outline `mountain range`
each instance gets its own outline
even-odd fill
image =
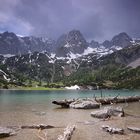
[[[86,41],[86,40],[79,30],[73,30],[65,34],[64,34],[57,39],[56,41],[51,39],[39,37],[22,37],[17,35],[13,33],[5,32],[0,34],[0,87],[5,87],[5,85],[13,86],[36,86],[36,82],[37,84],[42,85],[53,83],[63,83],[63,85],[74,85],[72,84],[84,85],[101,84],[109,87],[107,82],[112,83],[111,87],[115,86],[117,88],[140,88],[137,84],[140,79],[140,39],[132,39],[130,36],[123,32],[113,37],[110,41],[106,40],[101,43],[93,40],[90,42]],[[102,72],[102,78],[100,77]]]
[[[0,34],[0,54],[3,55],[7,56],[16,55],[20,55],[29,53],[40,52],[45,52],[52,53],[56,54],[57,57],[76,57],[87,54],[92,53],[96,53],[100,56],[112,53],[125,47],[135,44],[140,44],[140,40],[133,40],[130,36],[123,32],[115,36],[109,41],[110,40],[105,40],[104,42],[100,43],[96,41],[92,40],[91,42],[87,42],[83,35],[82,35],[80,31],[76,30],[72,30],[66,34],[61,35],[56,41],[51,39],[40,37],[28,36],[30,37],[22,37],[17,35],[13,33],[5,32]]]

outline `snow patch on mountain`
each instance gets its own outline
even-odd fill
[[[122,49],[122,47],[113,45],[111,48],[111,49],[120,50]]]
[[[88,49],[85,49],[82,55],[87,55],[91,53],[93,53],[94,49],[90,47],[86,48]]]
[[[1,55],[6,58],[9,58],[14,56],[16,55],[10,54],[0,54]]]
[[[4,79],[8,82],[10,81],[10,78],[8,78],[4,75],[3,74]]]
[[[69,45],[68,41],[64,46],[65,48],[69,48],[72,47],[70,43]]]
[[[8,77],[8,73],[7,75],[3,70],[0,69],[0,73],[4,74],[3,75],[3,77],[8,83],[10,80],[11,79],[6,77]]]
[[[55,53],[51,53],[50,56],[51,58],[55,58],[56,54]]]

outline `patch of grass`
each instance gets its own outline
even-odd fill
[[[64,88],[54,88],[40,87],[19,87],[16,89],[21,90],[64,90]]]

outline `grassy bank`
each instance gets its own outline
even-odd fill
[[[5,89],[7,88],[0,88],[0,90],[51,90],[49,91],[58,90],[66,90],[63,88],[53,88],[39,87],[13,87],[9,88]]]
[[[19,87],[15,89],[20,90],[64,90],[64,88],[54,88],[40,87]]]

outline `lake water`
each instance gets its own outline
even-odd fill
[[[140,140],[140,134],[133,134],[128,131],[126,131],[126,135],[122,136],[118,135],[111,135],[101,130],[101,126],[106,124],[114,127],[118,127],[126,129],[128,125],[131,126],[140,127],[140,118],[138,117],[132,117],[128,116],[121,118],[113,118],[108,121],[101,121],[97,119],[91,117],[90,114],[95,109],[89,110],[62,109],[57,106],[50,103],[54,100],[81,98],[97,96],[100,96],[100,91],[94,90],[96,91],[72,91],[68,90],[56,91],[29,91],[7,90],[0,90],[0,126],[18,126],[22,125],[43,124],[47,124],[56,126],[61,128],[55,128],[47,130],[47,140],[56,140],[58,136],[62,134],[65,127],[70,124],[76,124],[76,130],[73,135],[72,140],[118,140],[116,139],[125,140]],[[37,136],[38,130],[31,130],[23,129],[15,136],[3,139],[6,140],[40,140]],[[103,90],[103,96],[117,96],[118,94],[121,96],[140,95],[140,91],[116,90]],[[121,104],[116,105],[119,106],[123,106],[125,111],[130,114],[133,114],[137,116],[140,116],[140,104],[138,101],[137,103]],[[83,123],[87,121],[93,122],[89,124]]]

